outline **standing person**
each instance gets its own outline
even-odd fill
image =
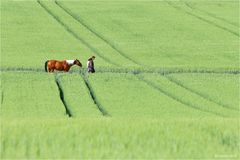
[[[87,64],[88,72],[90,73],[94,73],[95,71],[94,66],[94,62],[93,62],[95,58],[95,56],[92,56],[92,57],[88,59]]]

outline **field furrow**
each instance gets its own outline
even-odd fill
[[[22,118],[37,117],[65,117],[66,113],[65,114],[65,109],[59,97],[58,93],[58,89],[55,83],[54,76],[52,75],[48,75],[41,73],[28,73],[6,72],[2,72],[1,75],[2,91],[4,91],[4,101],[2,98],[1,111],[1,117],[7,118],[8,117],[13,117],[17,118],[22,117]]]
[[[13,1],[3,1],[1,8],[3,10],[2,14],[1,25],[3,31],[1,34],[1,46],[2,52],[1,57],[2,59],[1,64],[1,68],[26,68],[33,69],[44,68],[44,64],[46,60],[51,59],[56,59],[60,60],[69,59],[78,59],[82,62],[84,66],[88,58],[94,54],[91,50],[74,37],[60,25],[57,21],[53,20],[43,8],[35,1],[23,1],[19,2]],[[111,65],[99,57],[97,57],[97,66],[110,67]],[[37,12],[28,13],[28,10],[33,10]],[[7,24],[12,24],[10,26]]]
[[[195,109],[200,111],[208,113],[219,116],[223,116],[219,114],[217,114],[214,112],[206,110],[194,105],[194,104],[191,103],[186,100],[184,100],[181,98],[177,96],[163,88],[156,84],[151,81],[145,79],[139,76],[138,76],[140,80],[141,80],[154,89],[167,96],[173,100],[178,102],[184,105]]]
[[[94,53],[108,63],[112,64],[113,65],[117,66],[119,65],[115,63],[108,58],[102,54],[94,47],[89,43],[87,42],[82,38],[67,25],[67,23],[65,23],[61,20],[59,16],[57,16],[48,8],[51,4],[51,2],[48,2],[48,7],[45,5],[39,0],[38,1],[38,2],[45,11],[57,21],[60,25],[64,27],[65,30],[69,33],[75,38],[80,41],[80,42],[86,46]]]
[[[152,73],[165,75],[172,74],[184,74],[189,73],[208,74],[213,74],[232,75],[239,75],[240,73],[240,69],[238,68],[221,68],[217,69],[209,68],[191,68],[193,69],[187,68],[123,68],[125,67],[119,68],[99,67],[96,68],[96,69],[98,73],[127,73],[131,74],[148,73]],[[1,69],[0,67],[0,71],[9,72],[13,71],[16,72],[23,72],[21,71],[28,72],[37,72],[42,73],[40,72],[45,72],[44,68],[39,68],[11,67],[2,67]],[[71,73],[78,73],[76,74],[82,73],[87,71],[87,70],[84,66],[84,68],[79,70],[79,68],[78,67],[74,67],[68,72]]]
[[[226,23],[225,25],[222,25],[218,23],[213,20],[208,20],[210,19],[205,17],[207,16],[202,16],[199,14],[193,13],[191,9],[190,11],[185,8],[184,8],[183,4],[179,3],[174,3],[176,4],[169,2],[171,1],[167,1],[168,4],[173,7],[180,11],[185,13],[198,19],[209,24],[219,28],[232,34],[238,37],[239,37],[239,33],[238,28],[234,27],[234,29],[232,29],[232,26],[226,27]]]
[[[230,29],[231,28],[235,28],[236,31],[238,27],[239,26],[234,23],[226,19],[219,16],[215,16],[217,15],[211,13],[195,7],[189,3],[185,2],[184,4],[191,9],[194,10],[200,11],[202,14],[207,15],[214,18],[215,20],[219,20],[225,23],[226,25],[226,23],[231,25]]]
[[[127,66],[136,66],[135,64],[131,62],[121,55],[115,52],[117,51],[112,48],[112,47],[105,43],[102,39],[98,37],[89,30],[83,25],[81,24],[75,19],[55,3],[53,2],[38,1],[41,6],[45,8],[50,15],[54,17],[66,30],[85,45],[92,50],[92,52],[96,54],[107,62],[113,65],[114,66],[120,66],[124,65]]]
[[[4,97],[4,92],[1,88],[1,107],[3,105]]]
[[[70,113],[73,118],[86,117],[99,117],[102,113],[100,109],[97,107],[99,107],[97,102],[92,99],[92,94],[85,85],[85,82],[81,75],[77,74],[71,74],[71,75],[62,73],[64,74],[59,73],[57,76],[58,82],[61,87],[61,89],[64,94],[64,100]]]
[[[239,27],[239,23],[237,19],[239,19],[238,10],[239,1],[216,1],[218,2],[211,1],[196,3],[192,1],[187,1],[186,4],[190,7],[204,13],[217,19],[221,20],[226,23],[228,23],[237,27]],[[236,17],[237,15],[237,18]]]
[[[74,15],[71,11],[64,6],[61,2],[55,1],[56,4],[61,8],[68,14],[71,16],[83,26],[91,32],[96,36],[106,43],[107,44],[119,54],[127,60],[127,61],[131,61],[133,63],[137,65],[141,65],[141,64],[132,58],[131,58],[125,53],[115,46],[114,45],[111,41],[107,40],[105,37],[94,30],[88,25],[83,21],[79,15],[78,16]]]
[[[200,96],[196,94],[194,94],[190,91],[179,85],[173,82],[168,80],[169,79],[164,76],[151,74],[142,74],[144,75],[140,75],[142,79],[155,88],[159,89],[162,92],[176,100],[196,109],[197,109],[214,114],[225,117],[238,117],[240,112],[236,110],[232,110],[223,106],[219,105],[214,102],[212,102],[207,99]]]
[[[240,110],[239,105],[239,75],[233,75],[211,74],[206,74],[202,75],[200,74],[195,73],[191,74],[180,74],[182,75],[175,74],[171,74],[166,76],[182,86],[189,89],[198,94],[225,107],[230,109],[239,111]]]
[[[177,9],[166,3],[166,1],[126,1],[108,1],[107,6],[102,2],[94,2],[76,1],[72,2],[62,1],[57,1],[63,6],[69,10],[75,17],[79,18],[93,30],[102,35],[130,57],[144,66],[153,67],[169,67],[182,68],[182,67],[191,69],[195,68],[203,68],[238,67],[238,37],[229,32],[189,15],[184,12]],[[185,5],[181,2],[171,2],[175,5]],[[187,11],[193,15],[192,11]],[[202,19],[207,17],[201,16]]]
[[[239,23],[239,0],[90,0],[1,0],[1,22],[0,111],[0,155],[1,159],[239,159],[239,122],[240,108]],[[69,72],[57,71],[48,74],[45,70],[45,65],[48,60],[74,60],[79,59],[83,67],[72,65]],[[88,73],[88,58],[95,56],[94,63],[95,73]],[[64,67],[65,63],[56,63],[55,67]]]
[[[62,102],[65,108],[66,112],[66,114],[70,117],[72,117],[72,114],[68,105],[67,104],[65,99],[64,96],[63,88],[60,83],[58,75],[55,75],[55,80],[56,84],[58,87],[59,91],[59,95]]]
[[[204,112],[200,110],[197,110],[170,98],[164,94],[154,90],[150,87],[144,82],[138,79],[135,75],[127,74],[119,73],[121,74],[113,73],[102,73],[100,74],[96,74],[93,76],[89,76],[89,80],[94,91],[98,99],[104,107],[112,117],[142,117],[140,116],[149,117],[165,117],[171,115],[175,117],[183,116],[190,117],[194,116],[199,117],[210,116],[215,117],[217,116],[210,113]],[[129,92],[125,92],[126,89]]]
[[[100,112],[101,112],[103,116],[110,116],[108,112],[106,110],[98,100],[89,81],[86,75],[82,75],[84,81],[86,86],[88,89],[92,99],[95,104],[98,108]]]
[[[194,94],[195,94],[203,98],[205,98],[205,99],[217,104],[218,105],[229,109],[238,110],[233,108],[232,107],[218,102],[218,101],[211,98],[204,94],[198,92],[189,87],[188,87],[182,83],[178,81],[170,76],[166,76],[166,78],[177,85],[180,85],[178,86],[182,87],[187,90],[193,93]]]

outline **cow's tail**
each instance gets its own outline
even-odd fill
[[[45,71],[48,72],[48,59],[45,63]]]

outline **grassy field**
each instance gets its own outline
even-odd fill
[[[179,2],[172,3],[163,1],[128,1],[108,2],[107,4],[99,2],[73,2],[59,1],[58,4],[67,11],[82,24],[84,24],[100,37],[104,37],[105,40],[120,50],[126,56],[136,61],[138,64],[155,67],[210,67],[214,68],[219,67],[238,67],[239,64],[238,59],[239,37],[224,29],[210,24],[205,21],[190,15],[185,12],[183,3]],[[228,15],[230,17],[238,11],[238,7],[233,1],[232,8],[233,12]],[[238,21],[236,15],[229,19],[234,19]],[[181,6],[180,10],[175,8],[175,6]],[[239,32],[237,26],[234,32]],[[221,23],[220,25],[225,26],[225,23]],[[203,17],[208,20],[207,16]]]
[[[170,78],[170,80],[179,85],[213,102],[217,103],[217,104],[230,109],[239,110],[239,99],[234,96],[239,94],[239,75],[235,75],[213,74],[209,74],[205,75],[199,74],[183,74],[179,76],[178,74],[173,74],[166,77]]]
[[[121,158],[119,159],[140,158],[148,159],[151,158],[181,158],[185,159],[196,158],[221,158],[223,153],[235,158],[237,157],[239,141],[237,124],[239,122],[235,119],[204,118],[200,120],[184,118],[172,118],[174,119],[158,118],[154,119],[148,118],[116,118],[83,118],[79,119],[75,118],[66,120],[66,119],[29,119],[12,120],[6,119],[2,125],[2,154],[3,158],[47,158],[90,158]]]
[[[239,62],[239,1],[235,0],[230,1],[214,0],[153,1],[137,0],[115,1],[111,0],[99,1],[30,0],[26,1],[1,0],[1,98],[1,108],[0,112],[1,120],[1,159],[116,159],[227,159],[240,159],[240,140],[239,75],[240,71]],[[67,73],[44,73],[44,62],[49,59],[77,59],[83,63],[83,69],[75,66]],[[96,56],[96,74],[86,74],[86,61],[92,54]]]
[[[65,109],[59,97],[58,93],[58,89],[55,83],[53,75],[47,75],[43,73],[24,73],[6,72],[2,72],[1,75],[2,94],[1,101],[1,117],[9,117],[13,118],[22,117],[22,118],[27,117],[44,117],[42,118],[49,117],[63,117],[65,114]]]

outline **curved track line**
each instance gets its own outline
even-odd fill
[[[64,94],[63,89],[60,83],[59,77],[57,77],[56,73],[55,76],[55,81],[57,86],[59,90],[59,92],[60,98],[65,108],[66,112],[66,114],[70,117],[72,117],[72,114],[64,98]]]
[[[85,73],[81,74],[82,78],[84,81],[87,88],[94,103],[97,107],[100,112],[101,112],[103,116],[110,116],[110,115],[104,108],[98,100],[94,92],[92,87],[85,74],[83,74]]]
[[[238,111],[239,111],[239,110],[226,105],[220,103],[201,93],[194,90],[189,87],[188,87],[182,83],[171,77],[167,76],[165,76],[168,80],[181,87],[193,93],[194,94],[195,94],[205,99],[218,105],[227,109]]]
[[[219,25],[213,22],[203,18],[197,15],[192,13],[185,10],[180,7],[178,7],[167,1],[166,0],[167,4],[168,4],[172,7],[191,16],[196,18],[209,24],[221,29],[230,33],[238,37],[239,37],[239,33],[231,30],[225,27]]]
[[[83,39],[80,37],[72,30],[63,22],[55,15],[44,5],[38,0],[39,1],[37,1],[44,10],[54,19],[71,35],[78,40],[83,44],[89,48],[89,49],[100,57],[107,62],[113,65],[118,66],[119,66],[119,65],[113,62],[112,61],[101,54],[93,47]]]
[[[141,65],[140,63],[136,61],[129,57],[124,53],[117,48],[108,40],[100,34],[98,33],[94,30],[88,25],[85,23],[84,22],[81,18],[75,16],[70,10],[65,7],[60,3],[56,1],[54,2],[64,11],[69,15],[75,20],[83,26],[97,37],[99,38],[107,44],[118,53],[123,57],[128,60],[135,64],[140,65]]]
[[[187,2],[183,2],[185,3],[185,5],[194,10],[197,10],[210,16],[214,18],[222,21],[231,25],[236,26],[234,27],[239,27],[239,26],[232,22],[225,19],[226,18],[219,17],[214,14],[208,12],[204,10],[200,9],[196,7],[194,7],[188,3]]]
[[[150,81],[147,80],[143,78],[138,75],[135,76],[140,80],[144,82],[152,88],[162,93],[172,99],[184,105],[197,110],[203,112],[210,113],[218,116],[225,117],[227,117],[222,115],[221,115],[215,112],[203,109],[202,109],[191,104],[186,101],[184,101],[169,93],[165,91],[161,88]]]

